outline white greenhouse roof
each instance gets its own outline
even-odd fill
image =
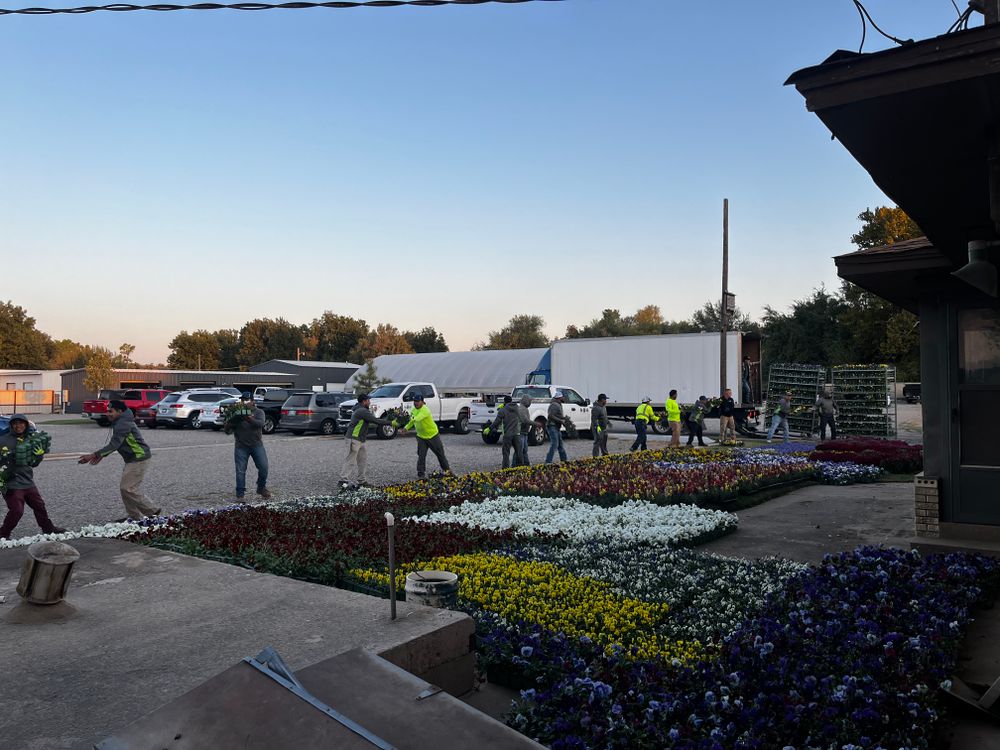
[[[299,360],[280,360],[271,360],[283,365],[287,365],[306,368],[357,368],[361,366],[353,363],[345,362],[313,361]]]
[[[530,349],[401,354],[377,356],[373,362],[378,378],[392,382],[429,382],[443,390],[463,390],[476,391],[483,390],[510,389],[523,383],[527,373],[537,369],[544,355],[548,352],[547,348]],[[355,378],[365,371],[363,366],[347,383],[346,389],[351,390]]]

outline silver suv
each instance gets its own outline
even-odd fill
[[[308,431],[316,431],[324,435],[332,435],[336,433],[339,408],[341,402],[355,398],[353,394],[340,392],[309,392],[290,395],[281,408],[280,426],[291,431],[293,434],[300,435]]]
[[[169,394],[156,404],[156,421],[173,427],[190,426],[198,429],[201,425],[201,415],[205,408],[221,401],[233,398],[233,394],[225,390],[218,390],[196,389],[198,390],[183,391]]]

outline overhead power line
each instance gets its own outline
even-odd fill
[[[563,2],[567,0],[359,0],[355,1],[343,0],[331,0],[327,2],[301,2],[269,3],[250,2],[230,3],[200,3],[189,5],[164,4],[138,5],[120,3],[105,5],[82,6],[69,8],[41,8],[0,9],[0,15],[40,15],[81,14],[103,11],[117,12],[146,10],[152,11],[205,10],[233,10],[252,11],[280,9],[336,8],[419,6],[476,5],[493,4],[517,4],[533,2]]]
[[[903,45],[912,43],[913,39],[903,40],[889,34],[879,27],[872,17],[869,12],[859,0],[853,0],[855,6],[861,18],[862,24],[862,38],[858,53],[862,53],[866,37],[867,25],[868,23],[881,35],[899,45]]]

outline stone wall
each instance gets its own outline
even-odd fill
[[[931,477],[927,477],[922,473],[916,476],[914,481],[915,495],[915,509],[916,537],[939,537],[940,531],[939,523],[940,517],[939,479]]]

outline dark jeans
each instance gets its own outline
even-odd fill
[[[596,457],[610,454],[607,447],[608,435],[608,429],[602,429],[599,433],[596,427],[593,428],[594,436],[592,455]]]
[[[630,449],[632,451],[647,449],[647,432],[648,426],[647,422],[637,419],[634,424],[637,436]]]
[[[47,513],[45,504],[36,487],[32,486],[24,489],[11,489],[4,493],[4,497],[8,510],[0,530],[0,538],[8,538],[21,519],[26,505],[32,509],[37,523],[43,533],[52,533],[55,528]]]
[[[266,488],[269,468],[267,455],[263,445],[259,445],[252,448],[248,448],[237,444],[234,450],[236,482],[236,497],[243,497],[246,489],[246,474],[250,458],[257,469],[257,492]]]
[[[704,446],[705,444],[703,438],[703,426],[700,421],[688,420],[687,423],[689,434],[687,445],[692,445],[695,437],[697,437],[699,446]]]
[[[548,424],[547,428],[550,444],[545,463],[552,463],[557,449],[562,462],[568,462],[568,456],[564,446],[560,427],[556,425]]]
[[[743,379],[742,384],[742,401],[747,404],[752,403],[752,391],[749,379]]]
[[[528,457],[529,437],[527,433],[523,433],[519,436],[519,440],[521,447],[522,463],[521,465],[527,466],[531,464]]]
[[[828,415],[820,413],[820,434],[821,440],[825,440],[826,430],[827,424],[830,427],[831,439],[837,439],[837,433],[834,415]]]
[[[512,448],[514,453],[514,466],[524,465],[523,449],[520,435],[509,435],[505,434],[502,440],[501,449],[502,447],[502,468],[510,468],[510,455]]]
[[[428,450],[434,453],[443,471],[449,471],[450,469],[444,450],[443,444],[439,434],[433,437],[428,439],[417,437],[417,473],[418,477],[424,477],[426,469],[426,459]]]

